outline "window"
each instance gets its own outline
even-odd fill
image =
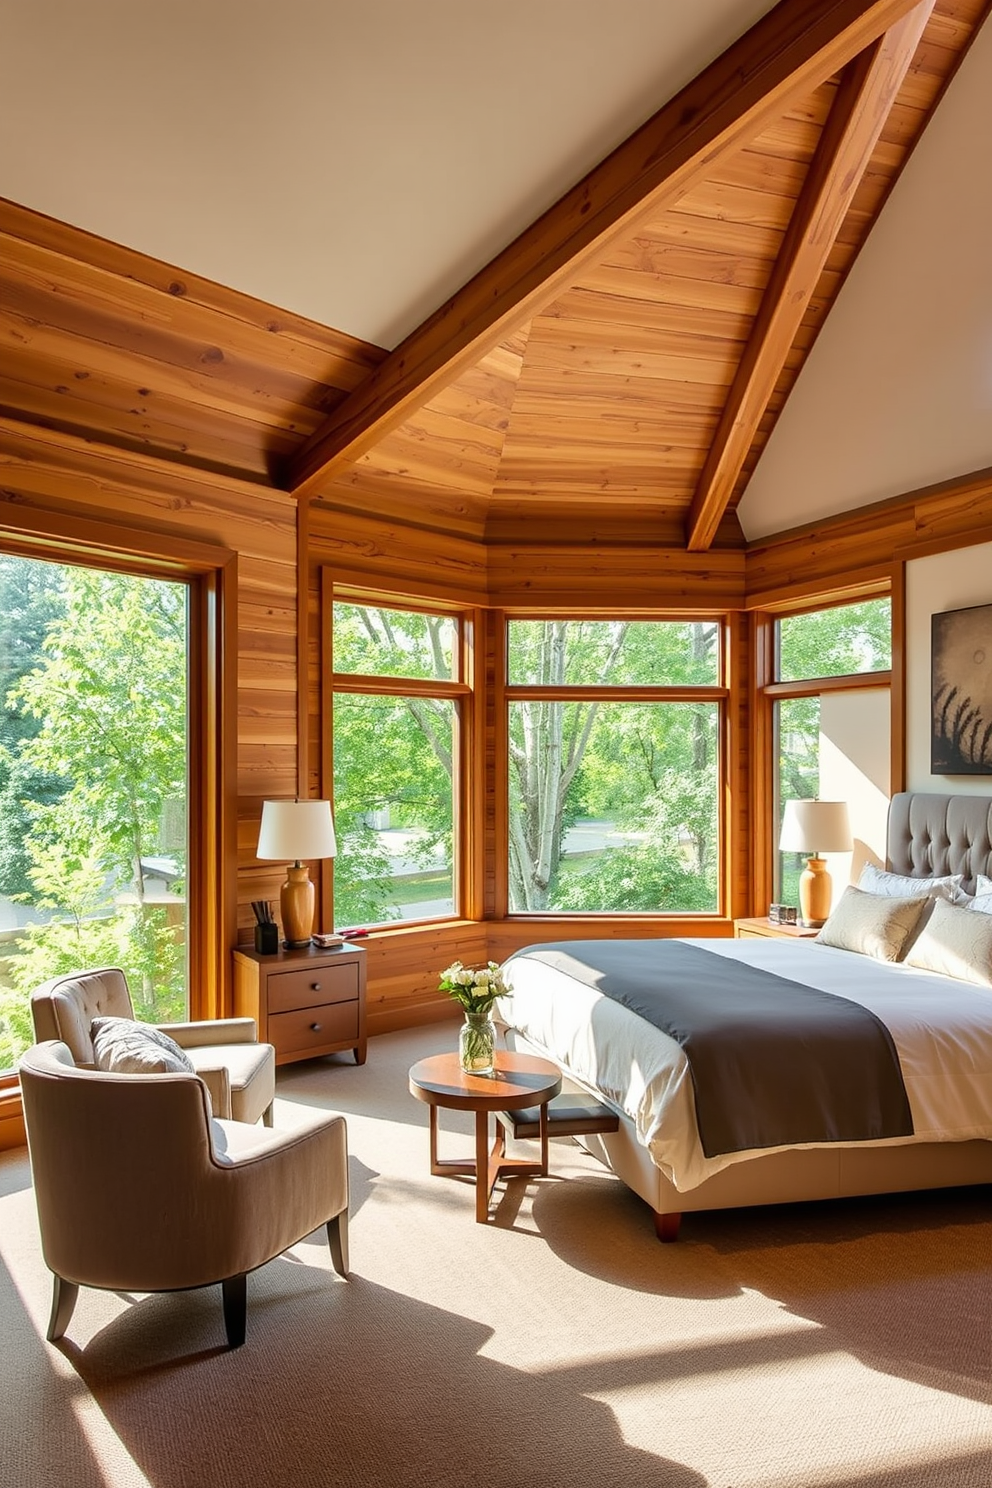
[[[771,698],[775,752],[773,779],[775,849],[772,893],[775,900],[794,905],[798,902],[798,880],[804,864],[800,855],[777,852],[778,833],[786,799],[840,799],[848,801],[857,838],[884,843],[884,812],[889,793],[889,692],[891,660],[891,603],[886,597],[780,617],[774,623],[774,676],[765,693]],[[842,886],[835,874],[835,893]]]
[[[334,863],[334,921],[339,927],[450,917],[461,911],[458,829],[462,754],[466,747],[470,627],[464,618],[446,613],[336,600],[331,603],[331,666],[334,810],[339,852]]]
[[[187,838],[188,708],[188,593],[186,584],[0,553],[0,1069],[9,1069],[32,1040],[29,993],[47,977],[86,966],[120,965],[127,973],[137,1016],[154,1022],[181,1019],[188,1013]]]
[[[515,913],[716,912],[719,908],[719,766],[724,698],[721,669],[722,628],[718,620],[513,619],[507,620],[508,852],[509,909]]]

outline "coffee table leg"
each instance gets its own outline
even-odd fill
[[[541,1157],[540,1172],[541,1176],[547,1176],[549,1159],[549,1135],[548,1102],[546,1101],[540,1104],[540,1149]]]
[[[436,1106],[432,1105],[429,1108],[430,1169],[431,1174],[436,1176],[442,1172],[438,1163],[438,1112]]]
[[[476,1220],[480,1223],[487,1223],[488,1219],[491,1188],[489,1180],[490,1174],[488,1143],[488,1111],[477,1111],[475,1117],[475,1164],[476,1186]]]

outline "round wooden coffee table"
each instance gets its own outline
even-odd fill
[[[409,1070],[410,1093],[430,1107],[430,1170],[433,1175],[473,1175],[476,1180],[476,1221],[488,1223],[491,1194],[498,1179],[505,1176],[530,1177],[548,1174],[548,1131],[547,1104],[561,1089],[561,1072],[549,1062],[534,1056],[499,1050],[493,1076],[472,1075],[462,1071],[457,1052],[444,1053],[421,1060]],[[494,1145],[489,1149],[489,1112],[519,1109],[537,1105],[540,1112],[540,1162],[506,1157],[503,1127],[497,1121]],[[475,1160],[439,1160],[437,1152],[438,1112],[438,1107],[475,1112]]]

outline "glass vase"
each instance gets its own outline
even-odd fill
[[[488,1013],[474,1013],[466,1012],[463,1024],[459,1033],[459,1055],[461,1067],[467,1073],[485,1076],[493,1074],[496,1039],[496,1027]]]

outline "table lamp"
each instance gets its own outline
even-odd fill
[[[822,853],[852,851],[853,845],[847,803],[842,801],[788,800],[785,804],[779,844],[780,850],[808,855],[806,866],[799,880],[800,922],[804,927],[821,928],[829,916],[832,900],[832,880]]]
[[[285,947],[300,948],[309,945],[314,923],[315,890],[308,873],[307,860],[335,857],[336,843],[330,804],[327,800],[264,801],[256,857],[265,860],[293,860],[280,891],[280,907]]]

